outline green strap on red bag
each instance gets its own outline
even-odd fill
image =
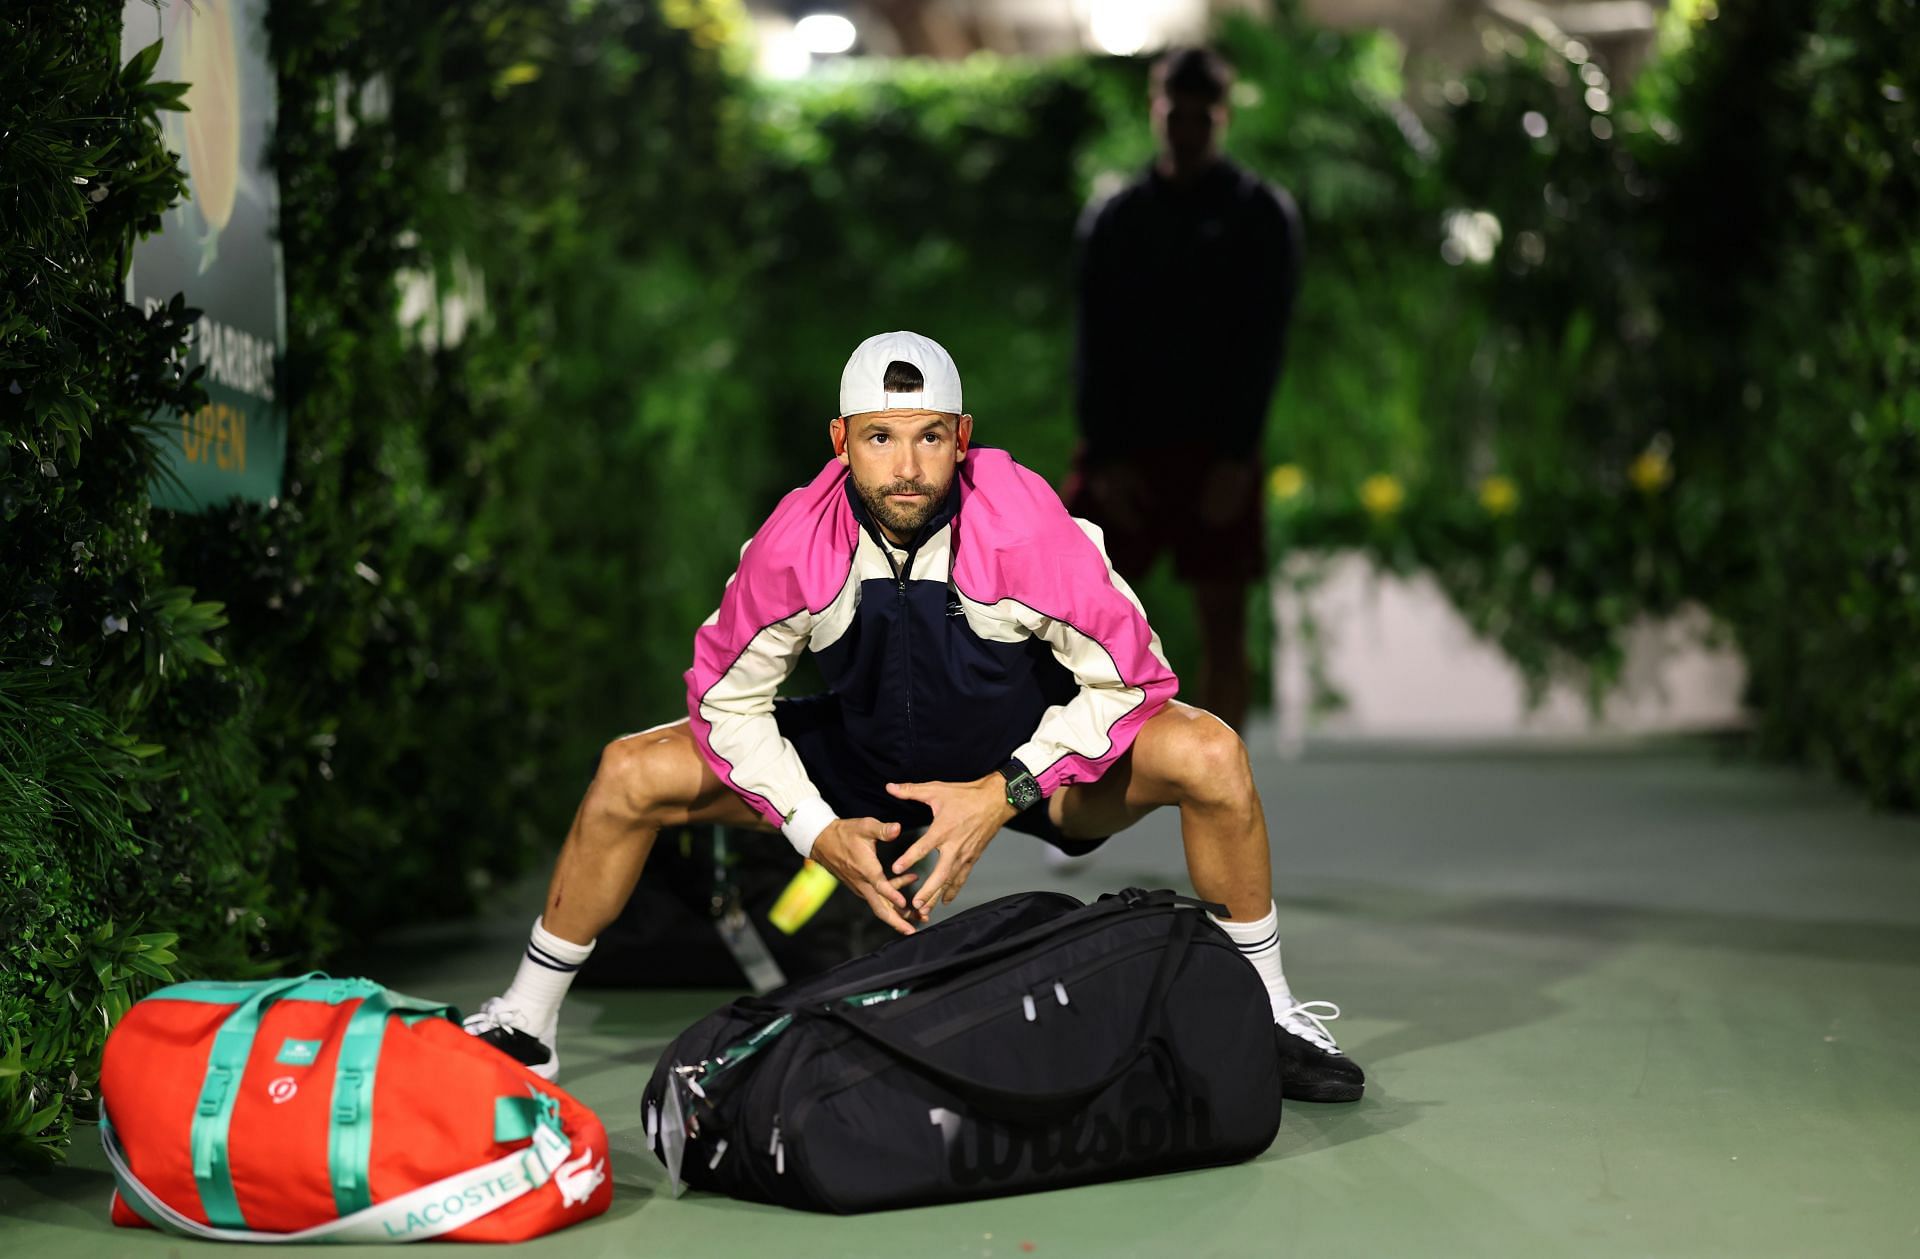
[[[541,1187],[565,1164],[572,1148],[558,1128],[546,1123],[539,1127],[529,1149],[435,1182],[412,1192],[307,1229],[289,1233],[272,1233],[207,1225],[182,1214],[155,1196],[133,1175],[103,1107],[101,1126],[103,1144],[123,1200],[150,1225],[174,1234],[205,1239],[256,1242],[384,1242],[424,1240],[450,1232]],[[477,1198],[480,1204],[466,1211],[448,1210],[448,1203],[468,1204]]]

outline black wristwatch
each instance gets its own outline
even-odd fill
[[[1006,798],[1009,805],[1020,812],[1024,812],[1042,800],[1042,794],[1032,774],[1018,759],[1010,759],[998,770],[1006,780]]]

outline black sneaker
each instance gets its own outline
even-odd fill
[[[1282,1097],[1289,1100],[1315,1102],[1349,1102],[1361,1099],[1366,1078],[1361,1068],[1341,1052],[1322,1020],[1340,1017],[1338,1007],[1327,1001],[1296,1003],[1275,1023],[1275,1037],[1282,1068]]]
[[[479,1011],[463,1020],[463,1028],[471,1035],[497,1048],[525,1066],[542,1079],[552,1081],[557,1078],[558,1065],[557,1052],[553,1045],[555,1028],[548,1027],[544,1038],[530,1032],[520,1012],[505,1006],[500,997],[487,999]]]

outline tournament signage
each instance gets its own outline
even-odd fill
[[[188,366],[204,365],[208,403],[193,413],[175,415],[165,429],[164,464],[179,480],[163,475],[149,487],[154,505],[189,511],[206,510],[236,497],[265,502],[279,495],[286,443],[285,411],[276,384],[276,365],[285,342],[284,290],[279,249],[271,234],[278,189],[265,156],[276,101],[263,20],[268,0],[128,0],[123,9],[122,63],[161,41],[154,79],[188,83],[185,112],[162,112],[166,143],[179,156],[189,179],[190,197],[164,214],[162,231],[136,243],[127,284],[127,299],[149,312],[181,292],[187,305],[204,311],[188,344]]]

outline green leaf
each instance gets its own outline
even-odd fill
[[[54,1101],[31,1115],[21,1128],[25,1133],[31,1135],[42,1133],[52,1125],[66,1106],[66,1098],[62,1095],[56,1095]]]
[[[164,40],[157,40],[138,52],[121,71],[120,81],[124,89],[132,89],[146,82],[150,77],[161,54]]]
[[[165,966],[158,964],[156,959],[148,955],[137,954],[126,959],[125,965],[129,969],[162,981],[172,981],[173,975]]]

